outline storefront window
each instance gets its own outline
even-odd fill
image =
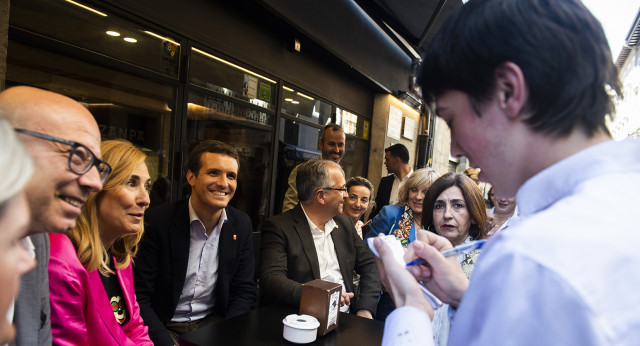
[[[110,1],[16,0],[11,2],[6,79],[6,86],[30,85],[69,96],[87,107],[97,120],[103,139],[124,138],[141,147],[148,155],[148,166],[154,183],[151,192],[151,207],[187,197],[184,167],[189,150],[204,139],[216,139],[230,144],[238,149],[240,156],[239,184],[231,205],[249,214],[256,230],[264,219],[280,211],[289,173],[297,164],[322,156],[317,146],[321,128],[332,121],[341,124],[347,134],[345,156],[341,162],[347,177],[364,174],[369,138],[369,120],[360,115],[350,113],[324,99],[215,51],[216,47],[192,47],[188,39],[170,32],[172,24],[149,22],[118,9]],[[188,64],[181,64],[180,56],[188,56]],[[278,160],[273,162],[276,148]]]
[[[238,187],[230,204],[250,215],[255,229],[268,215],[269,208],[271,160],[271,139],[272,127],[252,121],[246,120],[242,117],[225,112],[238,105],[232,104],[226,110],[218,107],[218,100],[214,97],[194,92],[189,93],[187,117],[186,140],[186,147],[188,152],[203,140],[210,139],[218,140],[234,146],[238,151],[240,158],[240,168],[238,176]]]
[[[321,128],[309,126],[291,119],[283,118],[280,124],[278,148],[278,160],[276,181],[274,213],[280,214],[285,194],[288,187],[288,177],[295,166],[308,160],[322,157],[321,153],[318,149],[318,141],[320,134]]]
[[[365,168],[365,155],[362,153],[367,153],[369,149],[368,146],[368,142],[348,136],[347,137],[345,148],[345,155],[341,161],[341,165],[345,173],[346,178],[358,176],[364,176]]]
[[[369,120],[336,106],[336,120],[343,128],[347,134],[351,135],[367,140],[369,139]]]
[[[305,93],[298,91],[291,87],[285,86],[283,88],[283,93],[282,113],[294,118],[305,120],[314,123],[324,125],[331,122],[331,105]]]
[[[192,48],[191,54],[189,80],[190,83],[233,98],[241,101],[245,101],[251,104],[268,109],[275,109],[276,87],[276,81],[261,74],[238,65],[228,60],[198,48]],[[266,123],[272,124],[274,120],[270,118]]]
[[[134,23],[117,16],[102,8],[79,1],[62,1],[20,0],[11,2],[10,26],[42,35],[130,63],[173,77],[178,78],[180,51],[180,44],[179,40],[155,29]]]
[[[10,41],[7,60],[7,86],[27,85],[49,90],[71,97],[89,109],[97,120],[103,140],[119,138],[126,139],[138,146],[148,155],[147,164],[153,181],[152,198],[152,207],[168,201],[171,193],[169,172],[171,165],[170,130],[173,111],[175,107],[175,91],[174,87],[102,67],[66,56]]]

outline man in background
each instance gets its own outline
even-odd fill
[[[379,184],[375,200],[375,206],[369,216],[369,220],[374,218],[384,206],[389,205],[396,204],[398,201],[397,197],[400,186],[404,183],[413,172],[413,170],[409,164],[409,150],[402,144],[398,143],[385,149],[385,159],[384,163],[390,175],[382,178]]]
[[[319,138],[318,147],[321,151],[321,158],[325,160],[330,160],[339,163],[344,155],[345,143],[346,138],[343,129],[338,124],[330,123],[324,127]],[[296,181],[298,165],[291,172],[288,179],[288,186],[283,203],[282,210],[283,213],[294,208],[298,203],[298,194],[296,186]]]

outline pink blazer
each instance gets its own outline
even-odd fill
[[[50,233],[50,258],[48,267],[50,292],[51,316],[51,321],[53,344],[64,345],[153,345],[148,336],[148,329],[144,324],[140,314],[134,291],[131,265],[116,272],[123,291],[124,297],[130,316],[129,322],[122,328],[116,320],[98,271],[87,272],[78,259],[73,245],[67,235]]]

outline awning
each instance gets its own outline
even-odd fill
[[[462,4],[461,0],[313,0],[306,1],[294,0],[260,0],[263,4],[298,30],[380,87],[384,91],[397,95],[408,90],[411,66],[419,61],[419,57],[451,11]]]

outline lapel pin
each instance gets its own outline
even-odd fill
[[[236,234],[233,235],[233,240],[236,240],[237,238]]]

